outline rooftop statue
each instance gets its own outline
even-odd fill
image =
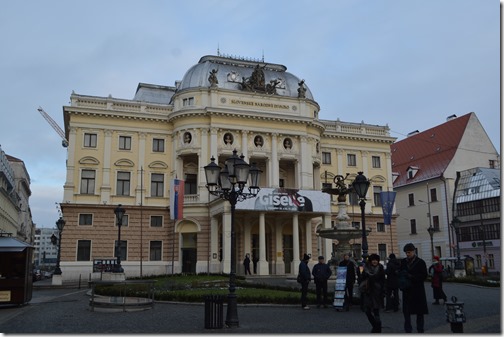
[[[210,86],[213,87],[217,87],[218,82],[217,75],[216,77],[218,70],[216,69],[212,69],[210,72],[210,74],[208,80],[210,82]]]

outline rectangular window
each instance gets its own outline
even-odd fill
[[[476,255],[476,268],[478,268],[478,269],[482,267],[482,258],[480,254],[476,254],[475,257]]]
[[[416,219],[411,219],[410,222],[410,234],[417,234],[416,221]]]
[[[151,177],[151,196],[154,197],[163,197],[164,195],[164,175],[162,174],[152,174]]]
[[[94,194],[95,186],[95,171],[93,170],[82,170],[81,175],[81,189],[80,193],[83,194]]]
[[[495,160],[489,160],[489,168],[494,169],[495,169]]]
[[[279,179],[279,187],[281,188],[285,187],[285,180],[283,179]]]
[[[93,215],[91,214],[79,214],[79,225],[84,226],[88,226],[92,225],[93,221]]]
[[[385,262],[386,260],[387,262],[387,245],[385,244],[378,244],[378,255],[380,256],[380,260]]]
[[[163,216],[151,216],[150,222],[150,226],[153,227],[162,227],[163,225]]]
[[[331,164],[331,153],[329,152],[322,152],[322,164]]]
[[[357,166],[356,161],[356,155],[354,154],[347,154],[347,165],[350,166]]]
[[[84,133],[84,147],[87,147],[96,148],[97,144],[97,134]]]
[[[433,223],[433,227],[435,230],[436,231],[440,231],[440,227],[439,216],[433,216],[432,219]]]
[[[117,177],[117,195],[129,196],[130,194],[130,172],[118,172]]]
[[[121,240],[121,244],[119,249],[120,253],[121,261],[123,261],[127,260],[127,241],[123,240]],[[114,244],[115,246],[113,247],[117,247],[118,240],[115,240]],[[116,248],[114,256],[117,257],[117,250]]]
[[[381,158],[378,156],[372,156],[372,167],[375,168],[381,168]]]
[[[385,224],[383,223],[378,222],[377,225],[377,232],[385,232]]]
[[[197,175],[195,174],[186,174],[185,176],[184,191],[185,195],[193,194],[197,194]]]
[[[415,204],[414,195],[415,194],[412,193],[408,194],[408,198],[409,204],[407,205],[411,206],[414,206]]]
[[[90,261],[91,253],[91,240],[78,240],[77,253],[77,261]]]
[[[373,190],[374,206],[379,207],[381,207],[382,206],[380,194],[382,191],[382,187],[380,186],[373,186]]]
[[[120,136],[119,139],[119,150],[131,150],[131,137],[129,136]]]
[[[153,152],[164,152],[164,139],[153,139]]]
[[[430,189],[430,201],[433,202],[438,201],[437,196],[437,192],[436,188],[432,188],[434,189]]]
[[[494,254],[488,254],[488,268],[491,269],[495,269],[495,267]]]
[[[162,241],[150,241],[150,261],[161,261],[162,259]]]
[[[194,97],[190,97],[188,98],[184,98],[183,101],[183,106],[189,106],[194,105]]]

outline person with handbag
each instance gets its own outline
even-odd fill
[[[304,254],[303,258],[299,265],[298,274],[298,281],[301,285],[301,305],[304,310],[309,310],[310,308],[307,304],[307,294],[309,282],[311,281],[311,275],[310,270],[308,266],[308,262],[311,258],[306,254]]]
[[[324,260],[324,256],[318,256],[318,264],[313,266],[312,273],[316,287],[317,308],[320,308],[321,304],[325,308],[327,308],[328,298],[328,280],[332,274],[332,272],[328,264],[326,264]],[[321,300],[323,296],[323,301]]]
[[[416,326],[419,333],[424,333],[424,315],[428,314],[428,309],[424,283],[427,277],[427,269],[425,261],[416,255],[416,247],[411,243],[409,243],[404,246],[403,250],[406,254],[406,258],[402,259],[399,273],[399,287],[403,294],[403,301],[404,329],[406,333],[412,333],[411,315],[416,315]]]
[[[383,265],[379,263],[380,259],[379,255],[375,254],[370,254],[361,275],[361,283],[359,287],[360,290],[363,295],[363,299],[365,311],[367,317],[372,326],[371,333],[377,333],[381,332],[381,328],[380,309],[382,306],[384,293],[385,273]]]

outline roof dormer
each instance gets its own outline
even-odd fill
[[[409,166],[407,170],[407,179],[413,179],[415,177],[419,170],[419,168],[415,166]]]

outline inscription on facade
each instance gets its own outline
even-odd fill
[[[289,109],[289,105],[282,104],[264,103],[260,102],[246,101],[233,99],[229,102],[231,102],[231,104],[241,105],[250,106],[260,107],[278,109],[282,109],[287,110]]]

